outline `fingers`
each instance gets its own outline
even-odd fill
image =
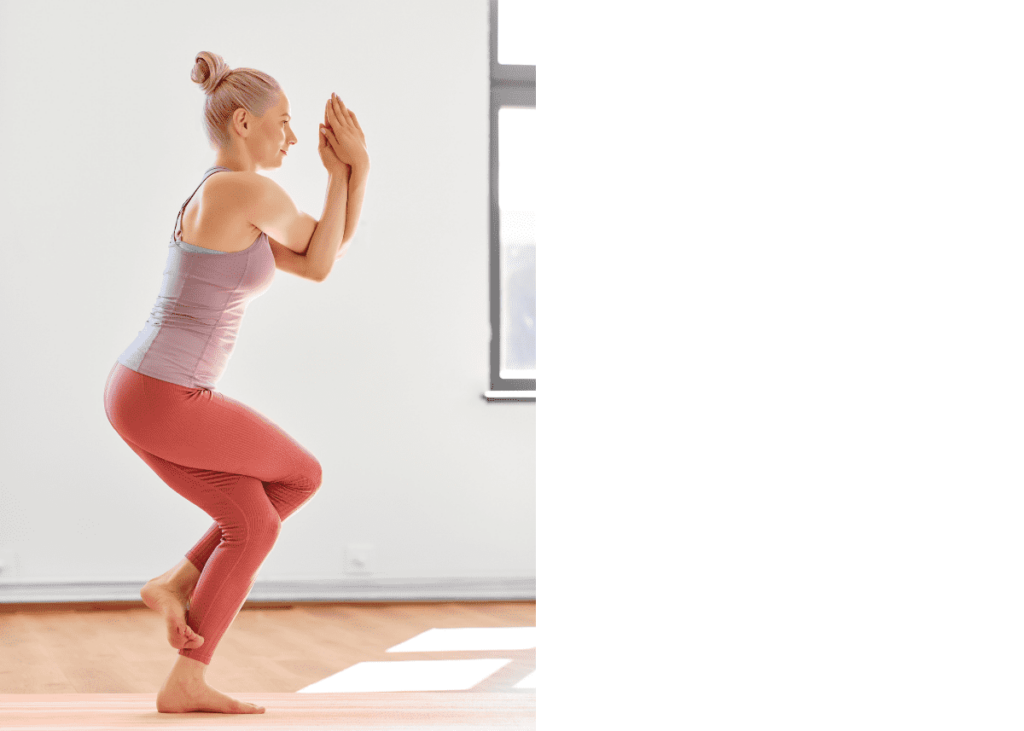
[[[363,131],[354,112],[347,108],[337,94],[332,93],[325,106],[324,126],[330,136],[326,138],[334,148],[340,148],[340,143],[335,133],[335,129],[340,133],[349,134],[349,130],[358,130],[357,137],[363,137]]]
[[[344,114],[337,108],[336,104],[332,104],[328,107],[329,121],[329,126],[339,131],[344,130],[350,124]]]
[[[344,102],[333,92],[325,105],[325,123],[329,125],[334,118],[337,124],[341,124],[347,121],[357,128],[362,131],[358,121],[354,112],[345,106]]]
[[[362,129],[354,112],[345,106],[343,102],[334,94],[333,98],[340,111],[340,115],[345,119],[358,131],[360,136],[364,136]]]
[[[335,107],[333,98],[327,100],[325,107],[325,125],[332,127],[341,128],[343,124],[342,119],[338,113],[338,111]]]
[[[351,122],[351,113],[337,95],[332,93],[331,99],[333,103],[335,114],[341,119],[345,121]]]

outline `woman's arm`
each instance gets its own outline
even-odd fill
[[[276,268],[316,282],[318,280],[309,273],[308,260],[304,254],[297,253],[274,239],[268,236],[275,262]],[[341,257],[347,247],[342,245],[339,249],[336,259]]]
[[[369,163],[353,165],[349,180],[347,210],[345,233],[342,240],[343,248],[353,236],[357,227],[364,199],[369,169]]]
[[[308,271],[308,261],[304,255],[295,252],[274,239],[268,235],[268,239],[272,250],[275,262],[276,268],[296,275],[300,277],[313,280]]]

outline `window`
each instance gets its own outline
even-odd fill
[[[534,181],[537,175],[536,144],[536,64],[531,30],[536,26],[537,0],[490,0],[490,230],[489,241],[491,342],[490,347],[490,390],[483,395],[489,400],[536,401],[536,261]]]

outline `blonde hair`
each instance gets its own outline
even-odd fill
[[[217,147],[226,147],[230,140],[228,125],[234,111],[240,107],[257,117],[262,117],[267,110],[279,101],[282,90],[277,81],[265,73],[249,68],[230,69],[219,55],[204,51],[198,53],[191,74],[191,80],[201,85],[207,97],[204,107],[204,126],[210,142]]]

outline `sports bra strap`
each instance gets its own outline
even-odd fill
[[[219,171],[230,170],[230,168],[215,166],[206,171],[202,180],[197,187],[181,207],[175,221],[174,231],[172,235],[173,240],[178,242],[181,231],[181,219],[184,211],[189,202],[198,190],[212,174]]]

